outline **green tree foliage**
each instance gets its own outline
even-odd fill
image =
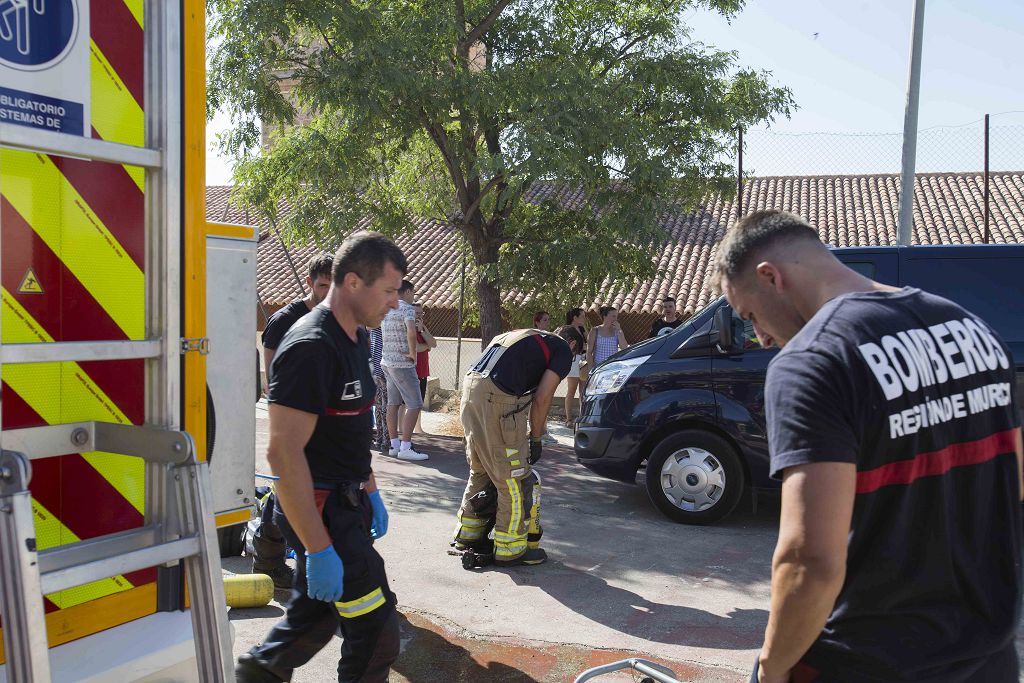
[[[287,236],[329,244],[361,222],[391,235],[410,229],[415,216],[445,221],[461,234],[472,257],[475,300],[485,341],[501,330],[503,292],[544,292],[543,300],[576,305],[603,283],[632,281],[655,274],[651,249],[666,241],[657,220],[666,210],[692,207],[705,193],[732,193],[734,129],[788,114],[793,105],[789,90],[769,84],[769,74],[739,66],[734,53],[715,50],[692,39],[683,18],[693,7],[709,8],[730,17],[742,9],[741,0],[210,0],[212,53],[209,110],[228,109],[234,124],[221,143],[239,159],[234,171],[242,201],[272,213],[285,198],[297,210],[279,221]],[[260,154],[259,120],[272,131],[272,145]],[[313,114],[307,125],[294,126],[299,113]],[[293,87],[283,96],[281,80]]]

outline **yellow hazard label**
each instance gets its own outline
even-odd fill
[[[18,288],[18,292],[23,293],[45,293],[33,269],[29,266]]]

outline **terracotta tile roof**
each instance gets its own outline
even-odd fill
[[[871,246],[895,244],[899,176],[888,175],[766,177],[750,179],[743,188],[743,212],[772,208],[788,210],[804,217],[817,227],[822,240],[835,246]],[[680,309],[688,314],[708,303],[712,296],[705,288],[717,242],[734,218],[735,202],[710,195],[701,207],[689,213],[674,213],[664,216],[665,241],[652,250],[661,274],[628,290],[604,285],[596,302],[585,302],[591,309],[606,303],[645,321],[653,320],[659,299],[674,294]],[[979,173],[940,174],[919,174],[916,179],[914,244],[960,244],[983,242],[983,176]],[[456,235],[446,224],[421,219],[412,232],[396,241],[410,259],[410,279],[417,284],[420,299],[430,308],[458,308],[459,260]],[[281,243],[264,216],[246,213],[230,203],[230,187],[207,187],[207,215],[209,220],[257,225],[261,232],[258,261],[258,290],[263,303],[272,310],[301,295]],[[1024,242],[1024,171],[990,175],[990,227],[992,243]],[[535,189],[527,200],[558,195],[559,200],[571,205],[585,202],[582,193],[546,184]],[[289,246],[289,252],[300,274],[316,246]],[[514,291],[505,299],[518,304],[525,303],[523,295]],[[337,245],[323,245],[329,252]]]

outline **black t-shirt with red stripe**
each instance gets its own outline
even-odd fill
[[[273,359],[268,398],[270,402],[317,415],[315,431],[304,449],[313,479],[315,483],[365,482],[371,473],[370,447],[375,386],[370,368],[370,353],[367,333],[361,327],[354,342],[341,328],[331,310],[321,303],[289,329],[282,340]]]
[[[802,661],[823,673],[823,680],[862,681],[918,680],[923,681],[1017,680],[1013,638],[1019,615],[1021,521],[1014,437],[1019,421],[1014,401],[1014,363],[1006,346],[985,322],[948,300],[910,288],[898,291],[846,294],[826,304],[770,363],[766,384],[766,406],[772,474],[778,478],[787,467],[826,461],[855,463],[857,471],[857,493],[849,538],[846,580],[825,628]]]
[[[517,396],[523,396],[536,390],[545,371],[551,370],[564,379],[571,369],[573,357],[571,350],[567,342],[559,336],[548,332],[540,331],[518,341],[504,351],[490,372],[490,377],[498,388],[506,393]],[[475,362],[474,369],[485,367],[490,359],[490,354],[496,352],[498,348],[492,346]]]

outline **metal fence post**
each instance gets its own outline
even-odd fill
[[[989,187],[990,179],[990,165],[989,160],[990,148],[989,144],[990,140],[989,136],[990,130],[989,126],[990,120],[990,115],[986,113],[984,117],[984,243],[989,243],[990,239]]]
[[[737,126],[738,134],[738,153],[737,176],[737,221],[741,220],[743,213],[743,130],[742,126]]]
[[[463,329],[465,298],[466,274],[466,256],[463,252],[462,257],[460,280],[460,301],[458,313],[458,320],[456,358],[456,373],[455,384],[457,390],[461,389],[461,352]]]

